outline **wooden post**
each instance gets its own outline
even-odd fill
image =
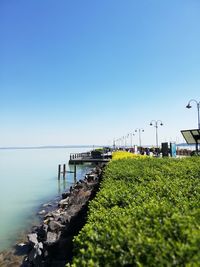
[[[58,180],[60,180],[61,168],[61,164],[59,164],[58,167]]]
[[[76,183],[76,164],[74,164],[74,183]]]
[[[65,179],[66,169],[66,165],[64,163],[63,165],[63,179]]]

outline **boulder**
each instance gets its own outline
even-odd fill
[[[47,232],[47,238],[45,242],[45,244],[50,245],[51,245],[58,241],[60,237],[61,233],[60,231],[58,234],[54,232]]]
[[[46,212],[44,209],[38,212],[39,215],[44,215]]]
[[[59,202],[59,207],[64,208],[68,205],[69,197],[68,197],[64,199]]]
[[[65,199],[70,196],[70,193],[68,192],[64,192],[62,195],[62,199]]]
[[[38,237],[36,233],[30,233],[32,234],[28,234],[28,236],[27,236],[29,241],[33,246],[38,243],[38,238],[37,240]]]
[[[65,226],[60,223],[56,221],[50,221],[48,225],[50,230],[50,231],[54,232],[58,232],[59,231],[63,228],[65,228]]]

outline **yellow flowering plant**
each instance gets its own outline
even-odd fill
[[[146,155],[134,154],[130,152],[124,151],[116,151],[112,153],[112,160],[115,160],[128,158],[139,159],[148,157]]]

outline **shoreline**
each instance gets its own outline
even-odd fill
[[[52,199],[41,203],[34,209],[32,214],[29,220],[28,225],[27,224],[24,226],[22,231],[12,240],[12,244],[10,245],[6,248],[0,251],[0,265],[1,267],[18,266],[24,266],[22,265],[21,265],[25,254],[27,253],[27,249],[24,245],[26,244],[27,240],[27,234],[32,231],[33,228],[41,224],[42,222],[43,217],[44,213],[40,213],[44,208],[46,209],[46,213],[51,211],[55,209],[61,197],[61,196],[57,195],[57,196],[52,197]],[[65,191],[67,190],[69,189],[65,189]]]
[[[41,261],[41,255],[36,255],[37,262],[34,262],[30,255],[34,249],[35,244],[32,241],[33,234],[37,233],[39,238],[38,243],[41,242],[39,234],[38,234],[44,226],[48,225],[49,222],[54,220],[54,227],[58,221],[61,219],[63,214],[59,211],[65,211],[67,205],[66,199],[67,197],[67,201],[71,198],[72,203],[71,207],[73,207],[71,211],[70,219],[72,223],[76,222],[77,228],[81,228],[78,225],[80,224],[77,218],[86,216],[87,204],[89,200],[93,195],[95,190],[97,190],[97,186],[99,183],[99,173],[101,172],[99,168],[95,167],[90,172],[86,174],[83,180],[80,179],[74,186],[67,189],[61,196],[57,196],[52,200],[42,204],[37,208],[37,216],[39,224],[37,225],[32,224],[29,228],[25,229],[21,235],[17,238],[16,243],[10,249],[0,252],[0,267],[29,266],[38,266],[38,257]],[[52,232],[55,238],[56,234],[58,238],[51,242],[47,245],[48,241],[42,245],[44,250],[48,251],[48,255],[45,259],[49,264],[45,266],[50,266],[49,261],[51,257],[52,251],[52,246],[56,250],[57,245],[61,241],[58,241],[60,237],[57,234],[57,230],[53,232],[52,223],[51,224],[51,228],[48,235],[52,236]],[[65,221],[60,230],[60,232],[66,232],[66,227],[68,232],[70,223]],[[55,220],[54,216],[56,212],[60,212],[59,216]],[[27,235],[29,233],[29,240],[27,243]],[[42,254],[44,258],[45,253],[43,250]],[[46,218],[50,218],[47,224]],[[63,254],[64,259],[67,256]],[[71,248],[70,250],[71,252],[69,254],[73,252]],[[68,260],[70,258],[68,254]]]

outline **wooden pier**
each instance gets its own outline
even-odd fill
[[[75,164],[92,163],[96,164],[101,163],[106,163],[110,161],[112,154],[110,153],[103,154],[101,157],[96,158],[92,157],[91,152],[87,152],[83,153],[76,153],[70,154],[70,157],[69,164]]]
[[[74,175],[74,182],[76,182],[76,175],[77,177],[76,170],[76,164],[74,164],[74,171],[69,170],[71,171],[66,170],[66,164],[61,165],[60,163],[58,166],[58,180],[60,180],[61,176],[62,173],[63,179],[64,181],[66,177],[67,172],[68,173],[73,173]]]

